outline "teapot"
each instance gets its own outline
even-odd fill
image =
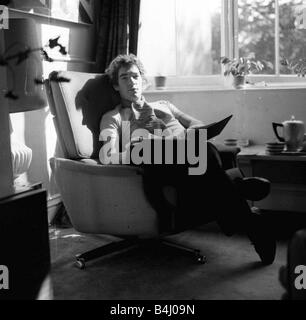
[[[277,123],[272,123],[274,132],[276,136],[280,142],[285,142],[286,149],[284,149],[288,152],[298,152],[302,150],[303,148],[304,137],[305,131],[305,126],[303,121],[296,120],[294,116],[293,117],[292,115],[291,120],[285,121],[281,124]],[[278,132],[279,127],[283,128],[283,136],[281,137]]]

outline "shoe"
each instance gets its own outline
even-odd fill
[[[259,256],[263,265],[269,265],[273,263],[275,259],[276,251],[276,242],[268,227],[264,222],[262,215],[256,214],[251,215],[249,227],[247,233],[248,236],[254,246],[255,250]]]
[[[270,192],[271,183],[267,179],[256,177],[250,177],[248,178],[238,179],[235,181],[237,184],[238,189],[240,193],[246,200],[257,201],[261,200],[268,196]]]

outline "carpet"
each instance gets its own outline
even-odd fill
[[[262,266],[256,253],[246,237],[240,235],[226,238],[215,225],[211,224],[195,230],[187,231],[170,237],[179,243],[195,248],[200,248],[207,258],[208,263],[204,265],[197,264],[190,255],[177,249],[165,246],[147,247],[136,247],[112,254],[88,263],[85,270],[79,270],[74,265],[74,255],[107,243],[115,239],[109,236],[100,235],[96,236],[80,234],[71,228],[67,229],[50,228],[50,241],[52,265],[51,274],[55,300],[193,300],[280,300],[284,292],[278,280],[278,269],[286,262],[286,240],[278,241],[276,260],[271,266]]]

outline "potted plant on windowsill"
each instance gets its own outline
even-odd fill
[[[291,71],[291,73],[295,74],[299,77],[300,77],[304,78],[306,75],[306,59],[299,59],[298,61],[294,60],[290,61],[287,59],[283,57],[280,61],[281,66],[282,66],[286,68]]]
[[[250,56],[231,59],[227,57],[221,57],[221,64],[225,65],[226,70],[224,72],[224,76],[233,75],[233,86],[237,89],[243,88],[245,83],[245,79],[247,75],[261,71],[264,69],[264,63],[255,60],[255,57],[252,53]]]
[[[164,75],[160,73],[158,74],[154,77],[155,85],[156,89],[164,89],[166,85],[166,83],[167,77]]]

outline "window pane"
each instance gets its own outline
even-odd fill
[[[94,1],[92,0],[25,0],[10,0],[8,7],[13,8],[31,13],[41,14],[52,17],[77,22],[92,23],[93,19]]]
[[[177,43],[178,65],[177,73],[180,75],[211,75],[215,73],[220,73],[221,67],[220,69],[219,59],[221,55],[221,36],[220,31],[221,1],[185,0],[177,0]]]
[[[279,0],[280,6],[280,56],[285,58],[293,62],[298,62],[299,59],[306,59],[306,22],[303,18],[306,14],[303,10],[306,6],[303,5],[304,1],[302,0]],[[289,74],[292,72],[286,68],[282,67],[280,71],[283,74]]]
[[[52,0],[51,3],[51,16],[54,17],[66,20],[77,21],[78,21],[79,13],[79,1],[69,1],[69,4],[67,1],[59,0]]]
[[[155,75],[161,73],[167,75],[207,75],[220,74],[221,70],[219,59],[221,55],[221,29],[220,25],[221,17],[221,0],[212,0],[208,1],[198,0],[151,0],[143,0],[141,11],[141,26],[139,36],[139,45],[138,54],[144,63],[149,75]]]
[[[176,48],[175,25],[175,0],[143,0],[141,3],[139,40],[138,54],[144,65],[148,75],[157,75],[159,74],[172,75],[176,73],[176,53],[175,46]]]
[[[256,58],[264,63],[272,63],[275,67],[275,0],[238,0],[239,33],[238,35],[239,53],[240,56],[247,56],[251,53],[254,53]],[[266,68],[260,73],[265,74],[274,74],[276,69]]]

